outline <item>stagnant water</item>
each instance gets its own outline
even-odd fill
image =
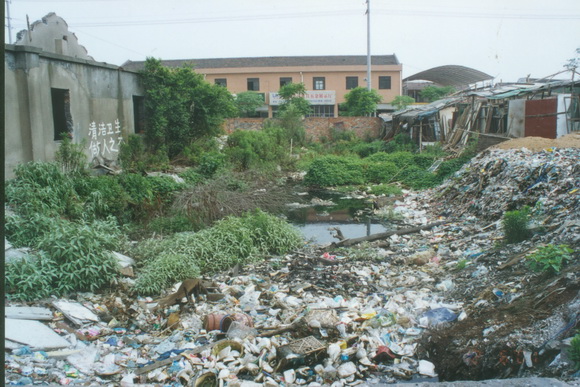
[[[329,229],[338,227],[345,238],[356,238],[386,231],[384,226],[370,217],[371,203],[363,199],[353,198],[344,194],[328,191],[311,191],[300,196],[304,204],[314,203],[306,207],[290,208],[287,213],[288,220],[302,232],[306,240],[310,240],[316,244],[323,245],[338,241]],[[319,205],[320,200],[332,205]]]

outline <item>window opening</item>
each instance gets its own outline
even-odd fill
[[[70,94],[68,89],[61,89],[51,88],[52,110],[53,114],[54,136],[54,140],[57,141],[62,140],[62,136],[66,134],[72,137],[73,127],[72,117],[70,111]]]

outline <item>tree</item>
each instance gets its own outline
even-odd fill
[[[420,92],[421,97],[425,100],[429,102],[433,102],[438,100],[456,91],[452,86],[439,87],[431,85],[426,87],[422,90]]]
[[[264,104],[264,99],[262,95],[258,93],[250,91],[246,91],[240,93],[236,95],[235,99],[235,103],[237,107],[240,116],[249,117],[255,115],[255,110]]]
[[[308,115],[311,111],[310,103],[305,99],[306,89],[304,83],[288,83],[281,87],[278,93],[284,101],[279,107],[279,113],[281,114],[292,106],[292,111],[302,116]]]
[[[278,117],[281,127],[285,130],[287,138],[296,144],[303,144],[305,139],[305,131],[303,123],[303,117],[311,112],[310,102],[305,99],[306,89],[304,83],[288,83],[280,88],[279,95],[285,101],[279,106]]]
[[[398,96],[390,103],[393,105],[398,109],[396,110],[401,110],[405,108],[409,105],[415,102],[414,98],[407,96]]]
[[[160,59],[146,58],[145,69],[141,72],[145,93],[145,110],[148,118],[145,137],[148,147],[153,150],[166,152],[169,158],[173,158],[193,141],[204,136],[214,136],[220,132],[223,121],[226,117],[234,117],[237,111],[233,97],[227,89],[221,86],[208,83],[201,74],[196,74],[191,67],[183,67],[174,69],[163,66]]]
[[[373,114],[376,110],[377,105],[383,98],[373,89],[369,90],[362,87],[356,87],[349,92],[344,96],[345,102],[341,105],[341,109],[344,110],[344,115],[349,116],[368,116]]]

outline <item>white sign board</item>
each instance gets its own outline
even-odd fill
[[[318,90],[316,91],[307,91],[305,95],[305,99],[313,105],[334,105],[336,102],[336,92],[333,90]],[[269,92],[269,104],[272,106],[276,106],[280,105],[285,101],[275,92]]]

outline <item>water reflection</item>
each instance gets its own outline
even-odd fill
[[[331,228],[338,227],[341,231],[345,238],[356,238],[386,231],[385,227],[381,224],[372,220],[370,216],[372,204],[363,198],[353,198],[339,193],[324,191],[312,191],[302,197],[306,203],[318,203],[322,201],[327,202],[332,205],[314,205],[289,210],[287,215],[288,221],[298,227],[306,239],[322,245],[338,241],[333,235]]]

